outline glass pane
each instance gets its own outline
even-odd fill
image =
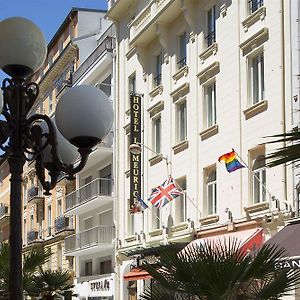
[[[256,175],[254,176],[253,177],[253,191],[254,203],[259,203],[260,201],[260,180],[261,180],[260,176],[260,172],[258,171],[253,173]]]
[[[182,33],[184,34],[180,35],[180,47],[179,60],[181,61],[186,59],[186,33]]]
[[[259,74],[258,57],[254,57],[252,61],[252,94],[253,92],[252,98],[253,104],[259,102]]]
[[[266,199],[266,188],[265,190],[266,182],[266,171],[267,170],[263,169],[261,171],[261,176],[263,185],[261,186],[262,192],[262,197],[261,201],[265,201]]]
[[[208,184],[207,189],[207,213],[209,214],[213,214],[214,212],[214,188],[213,184]]]
[[[186,132],[187,128],[186,123],[187,122],[186,117],[186,102],[184,102],[180,105],[179,110],[179,135],[180,141],[182,141],[186,139]]]
[[[160,153],[161,148],[160,150],[161,133],[161,119],[159,118],[158,117],[155,121],[155,151],[158,153]]]
[[[265,98],[264,91],[265,93],[264,80],[264,57],[262,53],[260,56],[260,68],[261,66],[260,70],[261,86],[261,94],[260,96],[261,100]]]

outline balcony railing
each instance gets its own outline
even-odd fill
[[[90,55],[80,66],[73,75],[73,82],[76,82],[92,65],[105,51],[112,52],[114,48],[114,44],[115,42],[113,37],[107,36],[98,46]]]
[[[68,210],[89,201],[99,196],[111,196],[112,188],[112,181],[111,179],[103,178],[98,178],[87,184],[81,187],[75,191],[71,193],[66,196],[66,209]]]
[[[208,47],[213,44],[216,40],[216,35],[215,31],[213,31],[210,33],[205,37],[206,43]]]
[[[250,14],[255,12],[257,10],[264,5],[264,1],[262,0],[251,0],[248,2],[249,8],[249,12]]]
[[[112,243],[112,239],[114,238],[114,231],[115,233],[114,227],[110,226],[98,226],[81,232],[70,236],[65,239],[65,251],[68,252],[79,250],[104,243]]]
[[[39,236],[39,232],[35,230],[31,230],[33,231],[29,231],[27,234],[27,243],[29,244],[40,240]]]
[[[27,196],[28,201],[30,201],[36,198],[43,198],[44,196],[43,197],[43,192],[41,188],[35,186],[31,186],[33,187],[29,188]]]
[[[8,206],[4,205],[0,205],[0,220],[5,216],[8,214]]]
[[[178,69],[180,69],[184,67],[185,65],[186,67],[186,57],[183,58],[179,61],[177,63]]]
[[[54,227],[55,233],[56,234],[63,231],[68,230],[73,230],[72,225],[70,221],[70,217],[60,216],[55,219],[55,223]]]
[[[162,82],[162,74],[158,74],[153,80],[154,80],[154,85],[155,87],[159,86]]]

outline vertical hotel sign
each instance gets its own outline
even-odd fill
[[[135,94],[131,94],[130,99],[131,118],[130,129],[130,144],[140,144],[141,142],[141,96]],[[132,208],[137,200],[137,196],[141,194],[141,154],[136,154],[130,153],[130,208]]]

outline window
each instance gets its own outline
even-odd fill
[[[264,57],[263,52],[259,52],[261,53],[255,55],[255,56],[249,58],[249,67],[250,89],[249,94],[250,98],[250,105],[256,104],[264,99],[265,90],[264,83]]]
[[[27,222],[25,218],[24,220],[23,235],[23,244],[27,244]]]
[[[214,166],[213,168],[209,168],[205,173],[206,173],[206,202],[207,214],[209,215],[218,213],[217,212],[217,192],[216,173],[216,169]]]
[[[112,167],[113,166],[109,165],[99,171],[100,183],[98,184],[100,184],[99,188],[101,196],[102,195],[111,195],[112,187]]]
[[[129,91],[130,95],[131,93],[135,93],[136,91],[136,76],[137,75],[133,74],[129,77]]]
[[[112,262],[111,260],[108,260],[100,262],[100,274],[110,274],[112,271]]]
[[[111,97],[111,80],[112,78],[110,74],[106,79],[99,84],[98,85],[99,89],[103,91],[108,97]]]
[[[257,10],[264,5],[264,1],[262,0],[249,0],[248,2],[249,10],[249,14],[252,14],[253,13]]]
[[[161,226],[161,209],[158,208],[154,206],[152,208],[152,230],[155,230],[160,228]]]
[[[129,148],[131,144],[130,134],[129,133],[126,135],[127,143],[127,149],[126,147],[127,155],[127,170],[130,170],[130,159],[131,153],[129,149]]]
[[[186,61],[187,47],[187,36],[185,31],[184,33],[179,36],[179,53],[178,60],[177,64],[179,70],[180,69],[186,65]]]
[[[30,216],[30,231],[32,231],[34,227],[34,217],[32,213]]]
[[[206,129],[216,124],[216,83],[214,82],[214,83],[209,85],[205,87],[204,92],[204,107],[205,115],[204,117]]]
[[[266,182],[266,172],[265,163],[265,159],[263,155],[262,155],[260,156],[259,156],[253,160],[252,168],[253,174],[252,183],[253,199],[253,203],[258,203],[266,201],[266,188],[265,190]]]
[[[48,105],[49,113],[51,113],[53,109],[53,103],[52,92],[49,92],[48,97]]]
[[[176,141],[177,143],[183,141],[187,139],[187,114],[186,101],[181,101],[180,103],[176,104],[176,118],[177,124],[176,131],[177,129]]]
[[[175,224],[178,224],[182,222],[185,222],[187,218],[187,207],[186,194],[183,194],[175,199],[174,201],[175,207]],[[177,179],[176,182],[180,190],[186,191],[186,177],[182,177],[184,178]]]
[[[160,116],[154,119],[153,118],[152,125],[152,132],[153,144],[152,142],[153,147],[152,147],[155,152],[160,153],[161,151],[161,118]]]
[[[154,85],[155,87],[160,85],[162,81],[162,53],[160,52],[155,58],[155,65],[156,69],[155,70]]]
[[[84,271],[85,276],[89,276],[93,275],[92,266],[92,260],[88,260],[90,261],[85,261],[85,268],[84,266],[85,273]]]
[[[57,217],[63,216],[62,215],[62,201],[63,200],[59,199],[57,201]]]
[[[127,230],[127,235],[129,236],[134,235],[134,214],[130,213],[131,206],[130,199],[128,199],[128,210],[127,208],[128,213]]]
[[[23,205],[26,206],[27,204],[27,199],[28,195],[27,190],[27,183],[24,183],[23,186]]]
[[[47,209],[48,213],[47,212],[48,219],[48,235],[51,235],[52,217],[52,212],[51,205],[48,205],[48,211]]]
[[[57,269],[60,270],[62,269],[62,246],[63,245],[59,244],[57,246]]]
[[[208,46],[212,45],[215,41],[216,39],[216,10],[214,5],[207,13],[207,31],[206,42],[207,46]]]

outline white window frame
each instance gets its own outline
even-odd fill
[[[162,67],[163,61],[162,52],[160,51],[155,57],[155,77],[153,79],[153,83],[154,87],[156,87],[162,84]]]
[[[178,197],[173,201],[175,206],[175,214],[174,223],[177,225],[186,221],[187,219],[187,208],[186,189],[187,182],[186,180],[186,176],[178,179],[176,181],[180,188],[184,188],[183,189],[184,194]]]
[[[217,97],[216,82],[214,81],[204,86],[204,106],[204,125],[205,129],[217,124],[217,109],[216,107],[217,103],[216,99]]]
[[[218,205],[217,200],[217,187],[216,168],[214,167],[210,167],[212,168],[207,169],[205,173],[206,173],[206,179],[205,177],[206,183],[205,181],[206,189],[205,187],[206,193],[206,207],[207,215],[210,215],[217,214]],[[214,179],[210,179],[210,175],[213,173],[215,173],[215,177]],[[210,192],[211,190],[211,194]]]
[[[178,35],[178,56],[176,64],[177,65],[177,69],[180,69],[187,65],[187,44],[188,46],[187,32],[185,31]]]
[[[152,149],[157,153],[161,153],[161,136],[162,132],[161,127],[161,115],[159,115],[152,119]]]
[[[264,53],[262,49],[253,54],[248,57],[248,79],[249,77],[248,83],[249,97],[248,95],[249,101],[249,105],[254,105],[264,100],[265,96],[265,77],[264,70],[265,68]],[[256,62],[257,59],[257,64]]]
[[[267,198],[266,183],[267,180],[266,175],[266,169],[263,165],[263,163],[261,163],[262,167],[255,168],[255,164],[258,160],[263,158],[262,154],[261,156],[254,157],[252,164],[252,195],[253,203],[256,204],[264,202]]]
[[[206,38],[206,46],[208,47],[214,43],[216,39],[216,6],[214,5],[208,10],[206,15],[206,19],[207,27],[206,25],[207,34],[205,40]]]
[[[127,204],[128,202],[127,215],[128,218],[127,223],[127,235],[130,236],[134,235],[135,233],[134,228],[135,230],[134,225],[134,213],[131,214],[130,211],[130,199],[128,199]]]
[[[153,205],[152,211],[152,215],[151,230],[156,230],[161,228],[162,224],[161,225],[162,212],[162,208],[158,208],[154,206]]]
[[[175,103],[176,116],[175,121],[176,119],[176,137],[175,139],[177,144],[186,140],[187,140],[187,102],[185,98],[184,99],[179,101]],[[183,105],[185,106],[184,117],[185,115],[183,122],[181,117],[182,115],[182,111],[181,109]]]

